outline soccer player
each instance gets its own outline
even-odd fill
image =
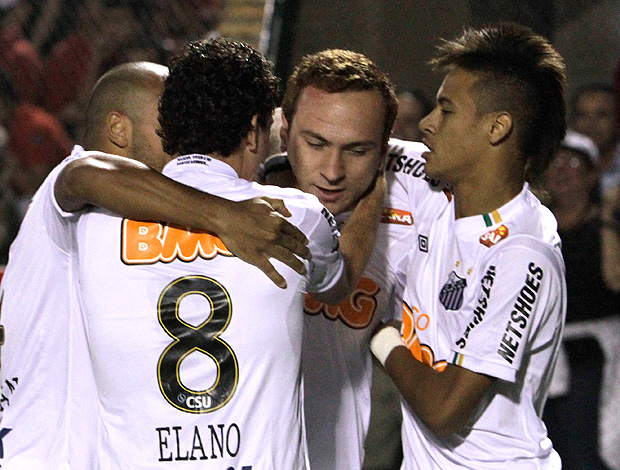
[[[0,321],[4,343],[2,349],[0,413],[0,463],[3,468],[53,469],[66,467],[91,469],[86,442],[91,434],[89,413],[96,409],[93,404],[94,388],[88,362],[83,362],[86,345],[80,328],[81,320],[77,311],[74,232],[79,214],[91,204],[101,205],[136,218],[161,219],[205,229],[214,228],[230,246],[238,246],[246,258],[263,267],[274,281],[283,282],[268,261],[269,256],[277,257],[302,273],[305,268],[286,247],[303,256],[303,234],[271,210],[270,204],[281,205],[278,201],[251,201],[234,204],[178,184],[145,165],[161,168],[168,159],[157,135],[157,106],[167,68],[149,63],[134,63],[121,66],[108,72],[95,87],[87,114],[87,128],[83,148],[76,146],[71,156],[54,169],[36,194],[10,252],[10,258],[2,283]],[[275,238],[281,240],[279,248],[269,248]],[[230,212],[224,221],[217,209]],[[69,439],[70,432],[78,438]]]
[[[414,234],[414,211],[401,179],[424,179],[423,162],[420,156],[424,146],[395,140],[388,142],[397,107],[392,83],[365,55],[343,50],[326,50],[303,58],[288,81],[284,99],[282,136],[294,175],[289,170],[288,183],[315,195],[335,215],[339,224],[345,223],[357,203],[369,189],[376,171],[385,164],[388,191],[375,248],[362,278],[354,291],[346,300],[336,305],[322,303],[310,295],[306,296],[303,358],[304,402],[310,459],[312,469],[327,470],[338,468],[361,469],[364,459],[364,445],[370,417],[370,394],[372,366],[369,344],[371,334],[386,313],[390,315],[395,306],[401,305],[405,262]],[[284,180],[287,158],[279,155],[266,162],[267,181]]]
[[[320,300],[337,301],[349,291],[361,274],[364,259],[372,247],[374,230],[359,230],[377,224],[382,201],[381,178],[356,209],[339,242],[346,259],[339,253],[334,219],[314,197],[295,190],[261,186],[249,181],[267,153],[272,112],[279,100],[278,87],[269,63],[252,47],[223,39],[191,43],[173,60],[160,105],[161,134],[166,152],[175,157],[163,170],[164,175],[234,201],[264,195],[282,198],[292,213],[291,219],[307,236],[312,254],[306,278],[282,266],[288,288],[276,289],[256,268],[231,255],[223,243],[214,236],[167,225],[122,219],[100,210],[84,215],[79,221],[80,282],[87,334],[94,368],[101,419],[98,448],[100,468],[158,468],[166,461],[183,468],[220,468],[304,469],[307,461],[303,428],[300,373],[303,321],[303,292],[312,291]]]
[[[434,65],[448,72],[438,92],[434,110],[419,123],[429,150],[424,153],[426,174],[450,185],[442,191],[434,191],[415,221],[422,244],[414,248],[407,274],[403,319],[404,346],[399,330],[387,325],[373,337],[372,348],[403,395],[403,431],[404,469],[466,468],[475,469],[521,468],[525,469],[560,468],[560,460],[548,438],[541,417],[557,355],[564,320],[566,292],[563,261],[554,218],[532,193],[526,181],[540,175],[556,151],[565,132],[564,69],[562,58],[545,39],[526,28],[508,23],[480,29],[468,29],[458,39],[440,44]]]

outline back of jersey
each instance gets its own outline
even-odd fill
[[[307,279],[281,264],[276,267],[287,279],[288,289],[279,289],[258,269],[232,256],[218,238],[158,224],[123,220],[100,211],[83,216],[78,227],[81,291],[91,355],[98,389],[100,415],[99,468],[160,468],[163,462],[184,461],[183,468],[252,469],[305,468],[307,458],[303,433],[299,375],[303,313],[302,305]],[[256,196],[257,185],[216,173],[203,188],[236,200]],[[329,225],[319,212],[290,208],[301,224],[313,213],[314,224]]]

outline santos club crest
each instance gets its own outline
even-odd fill
[[[452,271],[447,281],[442,288],[439,297],[441,304],[448,310],[459,310],[463,302],[464,290],[467,284],[465,279],[460,277],[453,271]]]

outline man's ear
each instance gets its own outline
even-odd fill
[[[112,112],[107,115],[106,130],[106,137],[112,144],[120,149],[126,149],[130,147],[132,136],[132,124],[129,118],[123,114],[116,112]]]
[[[288,140],[289,124],[286,118],[282,112],[281,119],[280,135],[281,145],[281,149],[279,149],[283,152],[286,152],[288,144]]]
[[[495,146],[506,140],[511,134],[513,130],[513,123],[512,116],[506,112],[499,113],[491,113],[489,114],[488,134],[489,142]]]
[[[258,121],[258,114],[256,114],[252,117],[251,124],[252,126],[246,137],[246,141],[245,145],[247,150],[252,153],[257,153],[258,149],[258,141],[259,137],[258,126],[259,126]]]

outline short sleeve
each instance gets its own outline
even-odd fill
[[[69,156],[52,170],[33,197],[32,202],[26,214],[24,221],[22,225],[31,223],[40,227],[54,244],[60,249],[64,251],[70,251],[72,244],[72,233],[74,222],[79,218],[79,213],[73,213],[62,210],[57,201],[55,195],[55,185],[59,175],[68,163],[76,159],[76,156]]]
[[[551,250],[537,250],[530,246],[512,245],[499,249],[487,259],[481,276],[478,280],[472,303],[461,310],[463,323],[452,338],[453,362],[470,370],[509,381],[515,381],[518,370],[533,349],[553,342],[553,337],[561,333],[561,318],[565,305],[562,299],[564,292],[563,271],[555,257],[550,255]]]
[[[308,292],[319,293],[326,292],[339,281],[344,274],[344,260],[339,249],[339,234],[334,217],[327,209],[321,206],[319,211],[308,209],[307,214],[306,227],[299,227],[306,235],[309,241],[308,246],[311,252],[311,257],[308,270],[309,282],[307,288]]]

